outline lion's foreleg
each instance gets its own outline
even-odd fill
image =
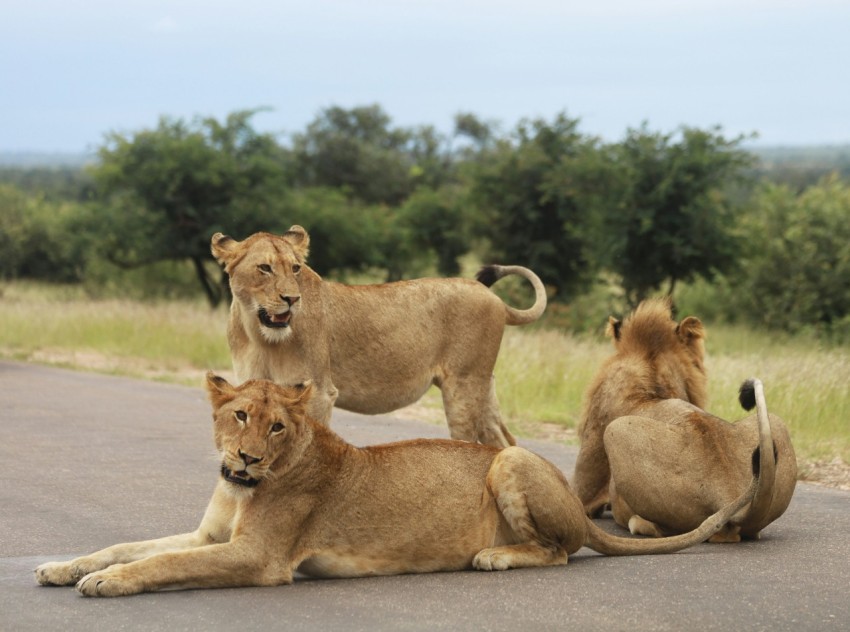
[[[165,553],[127,564],[120,564],[86,575],[77,584],[77,590],[85,596],[119,596],[176,587],[184,588],[238,587],[292,583],[292,568],[282,567],[279,572],[272,572],[263,556],[263,547],[245,543],[229,542],[222,544],[214,544],[180,552]]]
[[[114,565],[133,562],[162,553],[180,551],[215,543],[225,542],[229,540],[236,509],[236,501],[226,490],[226,483],[220,481],[214,492],[197,531],[150,540],[118,544],[106,548],[92,554],[64,562],[48,562],[36,568],[35,572],[37,583],[44,585],[73,585],[85,575]]]
[[[76,558],[66,562],[49,562],[41,565],[35,569],[36,581],[42,585],[72,585],[87,574],[104,569],[114,564],[128,563],[166,552],[183,550],[200,546],[209,542],[197,531],[190,533],[182,534],[151,540],[117,544],[106,548],[89,555]]]

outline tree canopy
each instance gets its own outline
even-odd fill
[[[742,138],[727,140],[716,130],[702,130],[684,127],[677,134],[653,132],[645,126],[629,131],[624,141],[613,147],[613,155],[617,169],[618,200],[604,211],[605,227],[597,243],[603,247],[600,256],[604,266],[619,276],[630,303],[634,305],[666,283],[668,294],[672,294],[677,282],[702,277],[708,279],[733,267],[739,247],[734,230],[736,209],[730,200],[729,193],[732,184],[744,177],[745,168],[752,165],[752,157],[739,148]]]
[[[781,162],[782,170],[762,171],[741,137],[726,138],[720,128],[655,131],[646,124],[628,131],[620,142],[605,142],[582,132],[579,121],[566,115],[524,120],[508,131],[472,113],[458,113],[450,135],[428,125],[397,127],[380,106],[332,107],[321,110],[305,129],[288,137],[257,132],[252,123],[258,110],[237,111],[224,118],[160,119],[154,128],[107,135],[90,170],[0,168],[0,273],[5,279],[29,278],[102,285],[125,273],[174,290],[149,295],[186,295],[195,282],[213,306],[226,296],[227,281],[209,254],[209,238],[217,230],[241,238],[257,231],[281,232],[296,222],[312,233],[310,265],[321,274],[369,273],[390,280],[427,274],[457,275],[465,258],[532,267],[549,287],[554,302],[570,302],[601,290],[622,310],[654,292],[673,293],[679,285],[708,288],[712,312],[789,330],[850,331],[850,272],[846,250],[847,184],[841,170],[815,183],[794,176],[784,184],[774,183],[797,163]],[[741,292],[741,297],[727,297],[725,290]]]
[[[245,234],[281,226],[279,213],[285,193],[286,154],[272,135],[257,133],[249,123],[256,111],[240,111],[229,115],[223,124],[212,118],[196,119],[190,123],[163,117],[156,128],[130,134],[110,133],[98,153],[99,161],[92,172],[103,196],[100,204],[101,236],[109,260],[119,266],[132,267],[163,260],[190,260],[211,305],[216,305],[224,296],[226,284],[214,278],[205,262],[209,260],[209,239],[217,230]]]

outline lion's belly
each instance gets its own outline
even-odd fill
[[[303,561],[298,568],[299,572],[312,577],[333,578],[343,578],[457,570],[471,568],[472,559],[477,552],[486,547],[482,546],[472,550],[434,551],[424,555],[406,554],[398,555],[393,552],[348,552],[340,550],[329,550],[313,556]]]
[[[474,556],[484,548],[513,541],[510,534],[505,534],[505,524],[491,500],[482,507],[471,507],[468,512],[459,511],[455,506],[450,513],[438,507],[435,514],[423,515],[420,520],[405,520],[397,515],[391,515],[365,529],[352,528],[353,521],[343,510],[341,522],[347,526],[329,533],[317,543],[298,567],[298,572],[315,577],[348,577],[459,570],[470,568]],[[392,513],[392,509],[385,506],[385,511]]]
[[[432,375],[423,371],[421,374],[390,382],[385,381],[342,380],[341,383],[333,382],[339,391],[335,405],[342,409],[362,414],[385,414],[416,402],[425,394],[432,383],[433,379]]]

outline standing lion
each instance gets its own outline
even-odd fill
[[[525,325],[540,318],[547,303],[544,285],[532,271],[518,266],[487,266],[477,275],[477,281],[462,279],[420,279],[375,285],[353,286],[325,281],[307,265],[310,237],[302,227],[293,225],[283,236],[257,232],[240,242],[219,232],[212,237],[211,251],[229,276],[233,298],[228,326],[228,340],[238,380],[268,379],[284,385],[313,380],[315,394],[310,405],[310,416],[327,425],[333,406],[364,414],[385,414],[417,401],[432,384],[440,387],[451,437],[503,447],[516,442],[502,421],[495,392],[493,372],[505,325]],[[486,288],[505,275],[519,275],[531,282],[536,300],[531,308],[517,311]]]

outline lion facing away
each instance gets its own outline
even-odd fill
[[[547,304],[543,282],[531,271],[519,266],[488,266],[480,271],[476,281],[465,279],[420,279],[375,285],[353,286],[325,281],[307,265],[310,239],[303,227],[293,226],[282,236],[257,232],[241,242],[217,232],[212,238],[211,251],[229,276],[233,297],[228,325],[228,339],[237,379],[269,379],[283,385],[313,380],[315,394],[310,403],[310,415],[322,423],[329,423],[333,406],[364,414],[387,413],[417,401],[432,384],[440,387],[451,437],[503,447],[516,442],[501,420],[493,373],[505,325],[524,325],[539,319]],[[536,293],[533,307],[521,311],[506,305],[487,287],[505,275],[518,275],[530,281]]]
[[[118,596],[166,588],[263,586],[293,583],[295,571],[318,577],[350,577],[470,569],[490,570],[566,564],[568,556],[584,545],[606,554],[616,555],[672,552],[705,540],[751,500],[758,483],[756,469],[748,491],[690,533],[663,539],[637,539],[612,536],[593,524],[559,470],[549,462],[519,447],[502,449],[461,441],[424,439],[362,448],[353,447],[307,415],[313,386],[283,387],[267,380],[253,380],[237,387],[209,373],[206,384],[213,405],[214,439],[221,459],[220,480],[199,527],[195,532],[150,541],[122,544],[67,562],[45,563],[35,570],[37,581],[43,585],[75,585],[85,596]]]
[[[751,504],[712,537],[711,542],[737,542],[743,539],[757,539],[764,528],[785,512],[795,489],[797,472],[796,459],[787,428],[779,417],[768,412],[761,380],[750,379],[741,386],[740,401],[745,409],[757,408],[757,413],[732,424],[679,399],[666,400],[638,414],[615,419],[604,432],[604,446],[611,468],[610,498],[614,520],[634,533],[658,537],[688,531],[729,500],[736,498],[749,483],[750,455],[754,444],[760,447],[760,484]]]
[[[598,515],[609,502],[608,492],[610,469],[603,443],[603,434],[609,423],[619,417],[635,414],[664,400],[680,399],[701,408],[705,405],[707,384],[704,362],[704,327],[697,317],[687,317],[677,324],[672,318],[669,300],[651,299],[641,303],[624,322],[611,317],[606,331],[613,339],[616,353],[606,360],[587,391],[579,431],[581,444],[573,480],[577,494],[589,516]]]

